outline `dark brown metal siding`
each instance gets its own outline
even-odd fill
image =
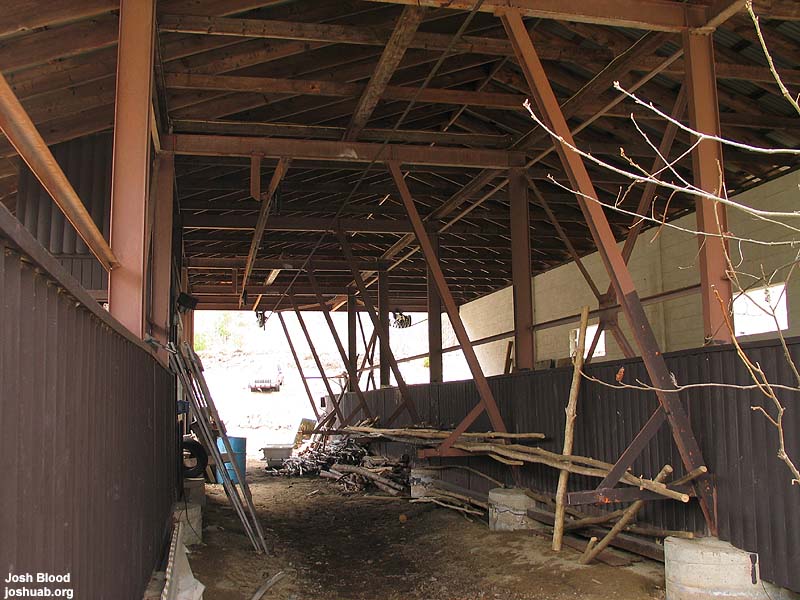
[[[107,273],[89,251],[74,229],[24,162],[20,168],[16,213],[17,217],[45,248],[58,259],[70,274],[88,290],[99,290],[107,288]],[[58,144],[51,148],[54,156],[78,195],[84,203],[105,238],[109,239],[112,144],[112,133],[101,133]]]
[[[742,549],[759,553],[762,577],[796,592],[800,589],[800,486],[792,486],[790,472],[777,458],[777,436],[764,417],[750,408],[754,405],[771,409],[757,391],[699,387],[682,394],[692,425],[715,481],[718,513],[719,537]],[[614,462],[657,407],[656,395],[643,391],[614,389],[584,380],[579,400],[574,453]],[[519,432],[539,431],[549,436],[540,446],[559,453],[563,445],[564,411],[572,374],[571,368],[566,368],[496,377],[489,379],[508,429]],[[682,351],[666,356],[668,367],[681,384],[712,382],[753,384],[733,348],[725,347]],[[463,381],[411,387],[421,415],[433,424],[452,428],[479,400],[473,381]],[[705,524],[697,503],[682,504],[668,500],[647,502],[641,518],[658,527],[705,533]],[[665,424],[633,466],[633,471],[653,477],[665,463],[674,466],[677,477],[684,472],[669,429]],[[750,358],[762,366],[773,383],[796,385],[778,341],[745,345]],[[780,394],[786,408],[784,428],[789,456],[800,457],[800,393],[784,392]],[[647,374],[639,359],[595,364],[588,369],[589,376],[612,383],[619,368],[625,366],[625,381],[647,380]],[[555,493],[559,472],[545,466],[532,465],[522,468],[522,484],[533,489]],[[510,469],[487,458],[449,459],[447,461],[476,467],[500,480],[512,484]],[[444,472],[447,481],[485,492],[489,484],[483,479],[462,471],[450,470]],[[383,419],[392,412],[394,404],[381,412],[382,402],[395,391],[386,389],[366,394]],[[572,491],[594,489],[599,480],[572,475],[569,486]],[[800,338],[788,342],[794,362],[800,365]],[[476,431],[490,429],[485,413],[470,429]],[[348,407],[355,406],[353,397],[347,397]]]
[[[125,337],[91,312],[55,279],[7,245],[0,230],[0,471],[0,571],[17,573],[30,572],[71,573],[76,599],[139,600],[163,549],[174,496],[177,467],[174,379],[148,352]]]

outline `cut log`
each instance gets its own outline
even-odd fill
[[[584,360],[584,353],[589,312],[589,306],[584,306],[582,310],[572,378],[569,398],[567,403],[564,441],[562,455],[567,457],[572,454],[574,435],[574,424],[577,412],[577,403],[582,377],[582,371]],[[561,550],[564,527],[564,523],[567,487],[569,475],[569,471],[561,470],[559,477],[555,499],[556,505],[552,548],[555,552]]]

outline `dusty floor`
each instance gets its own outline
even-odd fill
[[[288,575],[265,595],[265,600],[388,600],[567,599],[584,598],[663,599],[663,565],[647,560],[625,568],[600,565],[580,566],[577,551],[566,549],[559,554],[550,551],[547,540],[527,533],[490,533],[483,522],[469,522],[454,512],[428,504],[342,495],[337,486],[325,480],[273,478],[264,473],[258,461],[248,462],[248,475],[256,505],[273,549],[269,557],[255,555],[219,484],[207,486],[208,503],[204,516],[204,545],[191,548],[190,562],[196,577],[206,586],[205,600],[249,600],[257,588],[269,577],[282,569]]]

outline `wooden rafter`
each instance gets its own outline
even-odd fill
[[[400,16],[393,32],[387,43],[367,86],[363,91],[343,139],[351,141],[357,139],[361,131],[365,127],[377,104],[383,94],[390,80],[413,38],[426,10],[418,6],[406,6]]]

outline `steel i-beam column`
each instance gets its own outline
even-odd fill
[[[700,248],[699,259],[704,330],[704,339],[707,344],[722,344],[732,342],[732,335],[725,323],[725,312],[730,312],[732,303],[732,286],[727,274],[726,246],[724,241],[718,236],[720,232],[727,232],[727,219],[725,206],[703,198],[697,198],[696,203],[697,231],[713,234],[698,236]],[[720,136],[719,114],[714,61],[713,35],[686,32],[683,37],[690,124],[697,131],[706,134]],[[724,195],[722,144],[711,140],[702,140],[692,153],[694,183],[704,191],[717,195]],[[722,299],[722,306],[716,294]]]
[[[443,382],[442,324],[442,308],[441,299],[430,267],[427,267],[427,288],[428,334],[429,356],[429,383],[438,383]],[[429,237],[435,256],[439,259],[439,243],[438,234],[429,231]]]
[[[154,0],[121,0],[120,6],[113,158],[110,243],[120,265],[109,274],[109,312],[136,335],[143,338],[145,315],[145,249],[146,211],[150,158],[150,118],[154,31]]]
[[[348,356],[350,367],[354,370],[358,369],[357,358],[357,308],[355,291],[348,291],[347,300],[348,330]],[[348,386],[349,391],[353,391],[353,386],[350,382]]]
[[[166,153],[157,159],[158,176],[156,192],[153,197],[156,204],[153,229],[152,275],[151,280],[152,309],[151,322],[154,337],[164,345],[169,341],[171,318],[171,281],[173,218],[174,156]],[[163,359],[168,358],[162,349],[158,354],[164,354]]]
[[[388,273],[384,270],[378,271],[378,311],[379,319],[386,329],[387,335],[385,339],[381,336],[379,347],[379,379],[380,387],[385,387],[390,385],[390,366],[388,356],[390,350],[389,319],[389,294]]]
[[[510,169],[509,185],[513,294],[514,325],[515,333],[514,347],[515,365],[516,370],[533,370],[534,366],[533,301],[532,297],[531,274],[530,219],[529,211],[528,188],[524,170],[520,168]]]

